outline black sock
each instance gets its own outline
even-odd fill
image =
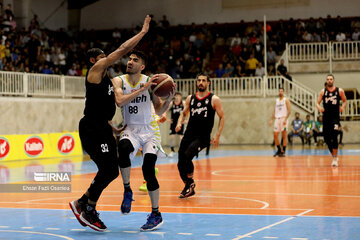
[[[283,146],[283,152],[284,154],[286,150],[286,146]]]
[[[132,192],[130,185],[130,183],[126,184],[124,184],[124,191],[127,192]]]
[[[191,183],[195,183],[194,182],[193,178],[188,178],[187,182],[185,183],[188,185],[193,184]]]
[[[277,145],[277,146],[278,151],[276,152],[280,153],[281,151],[280,145]]]
[[[78,202],[83,203],[87,203],[88,201],[88,196],[87,196],[84,194],[78,201]]]
[[[159,213],[159,208],[158,207],[156,208],[152,208],[152,213],[156,215],[160,214]]]
[[[175,151],[174,147],[171,147],[171,151],[174,152],[175,152]]]

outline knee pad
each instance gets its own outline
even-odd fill
[[[154,154],[147,153],[144,157],[142,168],[144,179],[145,179],[147,183],[147,187],[149,191],[153,191],[159,188],[159,185],[157,180],[155,176],[155,165],[157,158],[158,157]]]
[[[119,160],[119,164],[120,168],[126,168],[131,166],[130,155],[130,153],[134,151],[134,148],[129,139],[121,139],[118,146]]]

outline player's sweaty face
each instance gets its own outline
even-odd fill
[[[136,56],[137,55],[131,54],[128,61],[127,64],[126,72],[131,74],[132,73],[137,73],[137,72],[141,71],[142,61],[141,59]]]
[[[334,78],[332,76],[328,76],[326,79],[326,82],[328,87],[332,87],[334,83]]]
[[[202,92],[206,90],[209,84],[208,80],[207,82],[207,77],[205,76],[199,76],[197,80],[197,88],[200,89],[198,90]]]

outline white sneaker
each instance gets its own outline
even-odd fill
[[[333,158],[333,160],[331,166],[334,167],[338,167],[338,158]]]
[[[167,155],[172,158],[173,157],[174,157],[175,152],[172,151]]]

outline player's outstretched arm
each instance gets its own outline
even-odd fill
[[[101,81],[104,70],[113,64],[122,57],[132,50],[139,42],[148,31],[149,29],[149,25],[151,18],[147,15],[144,21],[144,24],[142,30],[138,34],[124,42],[120,47],[106,57],[103,58],[99,60],[94,64],[89,71],[89,75],[88,78],[89,82],[96,83],[100,83]]]
[[[212,105],[216,112],[219,118],[219,121],[218,130],[216,134],[212,140],[211,139],[211,144],[214,144],[214,147],[217,147],[219,144],[219,140],[224,127],[225,121],[225,116],[223,111],[221,99],[217,96],[215,94],[212,98]]]
[[[186,100],[185,102],[183,111],[181,112],[179,117],[177,123],[175,130],[177,132],[179,132],[181,129],[183,123],[186,118],[186,117],[189,113],[190,109],[190,103],[191,95],[189,95]]]

